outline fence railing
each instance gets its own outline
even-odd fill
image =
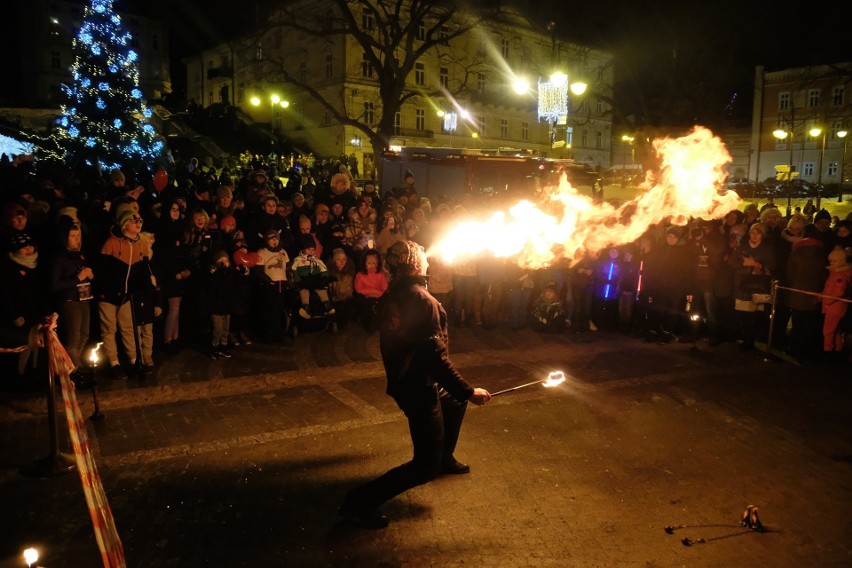
[[[772,280],[771,297],[770,321],[765,353],[768,358],[771,354],[773,336],[776,317],[775,319],[778,295],[778,290],[785,290],[821,298],[826,298],[840,301],[845,303],[852,304],[852,300],[844,298],[827,295],[817,292],[809,291],[781,285],[778,280]]]

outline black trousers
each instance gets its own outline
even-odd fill
[[[368,510],[376,508],[386,501],[416,486],[424,484],[437,477],[445,463],[453,463],[454,453],[468,402],[461,403],[436,388],[429,390],[423,399],[400,405],[407,418],[414,451],[414,455],[412,460],[390,470],[378,478],[354,488],[346,495],[341,512],[348,513]]]

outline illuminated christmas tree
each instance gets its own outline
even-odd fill
[[[73,42],[74,63],[71,68],[72,84],[61,86],[66,98],[57,132],[57,141],[67,153],[67,159],[73,163],[99,164],[105,170],[126,165],[135,167],[144,163],[149,165],[163,153],[164,145],[149,122],[151,111],[146,105],[139,84],[138,53],[131,48],[131,34],[124,28],[120,16],[113,10],[113,0],[91,0],[91,4],[85,8],[84,20]]]

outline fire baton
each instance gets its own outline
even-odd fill
[[[527,387],[538,384],[541,384],[546,387],[554,387],[563,383],[566,379],[565,373],[562,371],[552,371],[546,379],[539,380],[523,384],[495,392],[490,394],[492,397]]]

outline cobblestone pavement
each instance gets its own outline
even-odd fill
[[[89,434],[129,566],[373,567],[712,566],[852,566],[852,526],[848,514],[852,496],[852,394],[847,368],[801,367],[740,352],[735,345],[657,345],[615,334],[547,336],[527,331],[452,329],[452,359],[470,381],[494,391],[545,377],[549,370],[565,369],[572,379],[554,390],[535,386],[508,393],[468,412],[457,455],[472,466],[471,475],[444,477],[392,500],[383,509],[393,522],[382,531],[357,531],[339,524],[336,509],[347,489],[410,458],[406,424],[385,390],[376,337],[348,327],[335,335],[319,332],[299,335],[291,346],[242,346],[231,360],[213,361],[191,350],[166,359],[146,382],[103,382],[99,400],[106,419],[89,423]],[[2,504],[0,567],[24,566],[19,553],[27,546],[38,546],[45,568],[99,566],[99,554],[77,474],[41,479],[23,476],[20,469],[48,452],[48,428],[44,399],[5,395],[0,406],[0,496]],[[749,503],[758,506],[766,533],[751,532],[738,526],[739,517]],[[93,410],[90,392],[77,393],[87,416]],[[664,526],[689,525],[666,535]],[[707,541],[684,547],[681,538]]]

